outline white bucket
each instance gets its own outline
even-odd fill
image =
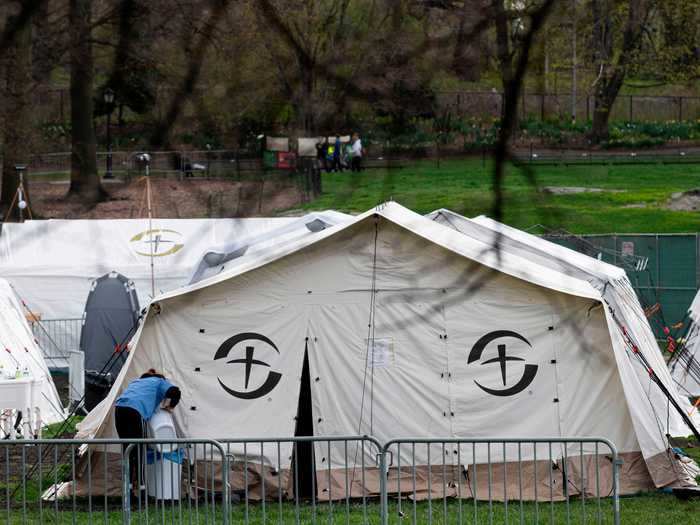
[[[163,444],[151,445],[147,451],[146,472],[146,488],[148,496],[161,500],[179,500],[181,488],[182,454],[177,443]],[[148,423],[148,437],[156,439],[176,439],[176,432],[172,416],[169,412],[162,410],[157,410]]]

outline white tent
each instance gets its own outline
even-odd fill
[[[80,322],[88,295],[95,279],[115,270],[134,282],[141,306],[146,306],[152,297],[152,286],[157,294],[174,289],[188,282],[203,253],[212,246],[227,245],[244,238],[264,234],[296,222],[299,218],[252,218],[248,219],[153,219],[151,231],[146,219],[92,220],[40,220],[4,224],[0,233],[0,277],[7,279],[20,297],[43,324],[39,329],[40,338],[50,359],[49,366],[59,368],[67,366],[67,351],[79,349]],[[151,281],[151,259],[153,263],[154,282]]]
[[[185,283],[204,251],[212,246],[234,242],[240,238],[268,232],[297,220],[296,218],[254,218],[250,219],[154,219],[151,232],[146,219],[90,220],[40,220],[3,224],[0,237],[0,276],[8,280],[31,309],[44,319],[81,318],[90,288],[94,280],[112,271],[119,272],[134,282],[142,305],[147,304],[152,296],[150,261],[154,260],[155,290],[156,294],[171,290]]]
[[[679,346],[675,354],[669,362],[669,367],[673,378],[681,392],[690,397],[700,397],[700,290],[696,295],[688,310],[688,327],[683,337],[683,345]]]
[[[37,345],[25,317],[25,313],[8,283],[0,278],[0,409],[3,413],[3,418],[10,418],[15,415],[3,411],[10,410],[23,412],[23,418],[27,421],[36,421],[37,415],[43,423],[49,424],[62,421],[64,417],[64,410],[41,350]],[[30,409],[30,415],[25,409]],[[6,427],[2,430],[7,431]]]
[[[674,430],[683,424],[655,395],[637,395],[639,379],[636,364],[629,358],[618,327],[600,290],[584,278],[508,250],[494,250],[491,242],[466,235],[414,213],[392,202],[344,223],[249,257],[243,256],[216,276],[156,297],[130,347],[129,357],[108,398],[80,424],[80,437],[114,437],[111,405],[126,384],[150,367],[158,368],[183,389],[183,401],[174,414],[182,435],[196,437],[294,436],[304,358],[309,362],[314,436],[371,434],[381,441],[403,436],[524,437],[601,435],[613,441],[626,459],[622,486],[631,491],[688,482],[656,427],[655,410],[668,417]],[[333,445],[329,457],[317,450],[317,464],[334,470],[334,482],[342,485],[342,468],[352,467]],[[268,463],[289,469],[290,445],[281,444],[279,456],[271,451]],[[252,364],[242,368],[243,359],[225,360],[243,353]],[[369,465],[374,459],[368,449],[361,461]],[[578,445],[567,452],[569,458],[581,453]],[[270,366],[252,366],[254,359]],[[427,460],[417,453],[418,464]]]

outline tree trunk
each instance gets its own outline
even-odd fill
[[[30,109],[31,71],[31,24],[27,23],[15,33],[3,61],[6,83],[6,88],[3,94],[4,118],[4,140],[2,174],[2,181],[0,185],[0,208],[4,215],[15,197],[19,183],[19,178],[15,168],[16,164],[28,164],[31,129]],[[15,201],[12,218],[18,218],[17,205]],[[6,24],[14,24],[16,19],[12,16],[8,16]],[[24,199],[29,201],[26,194]],[[25,190],[27,185],[25,180]]]
[[[49,1],[42,1],[37,5],[36,12],[32,19],[34,34],[32,44],[32,68],[34,81],[40,86],[44,86],[49,84],[52,70],[61,58],[60,53],[61,46],[53,39],[49,37],[51,29],[50,25],[50,10]]]
[[[481,58],[483,39],[481,34],[477,35],[472,34],[476,26],[481,20],[484,15],[483,10],[483,0],[465,0],[459,18],[459,23],[453,59],[453,69],[459,78],[465,81],[472,82],[479,82],[481,79]]]
[[[71,180],[69,194],[78,196],[86,204],[94,204],[101,198],[101,188],[96,159],[96,141],[93,123],[93,60],[90,30],[92,9],[92,0],[70,0],[69,26],[70,30],[70,85],[72,138],[71,169]]]
[[[609,117],[614,103],[623,84],[625,74],[623,69],[618,68],[604,81],[600,81],[596,88],[595,93],[594,110],[591,134],[594,142],[597,143],[609,139]]]
[[[492,0],[492,8],[496,29],[496,37],[497,55],[500,75],[503,88],[503,98],[501,106],[501,121],[504,121],[505,111],[508,106],[510,101],[507,100],[510,85],[513,74],[512,56],[510,49],[510,40],[508,14],[506,12],[503,0]],[[517,119],[517,115],[513,115],[513,119]],[[516,123],[514,120],[513,126],[514,128]]]
[[[391,26],[393,31],[396,32],[400,31],[404,21],[405,17],[404,0],[391,0],[389,4],[391,12]]]
[[[594,57],[598,76],[596,82],[593,120],[591,134],[591,142],[598,143],[605,140],[609,137],[609,119],[611,111],[626,75],[627,69],[640,45],[643,29],[650,11],[650,4],[645,0],[630,0],[627,18],[624,29],[621,48],[615,61],[613,57],[613,33],[610,23],[610,8],[607,1],[603,7],[601,0],[591,0],[591,7],[593,22]]]
[[[319,132],[316,129],[316,121],[314,113],[314,66],[302,56],[298,56],[301,79],[301,89],[298,106],[299,110],[298,117],[298,125],[300,130],[307,136]]]
[[[609,96],[598,95],[596,91],[591,132],[591,138],[594,143],[598,143],[605,141],[609,138],[609,122],[610,110],[612,105],[610,101],[612,96],[612,101],[613,103],[616,96],[608,95]]]

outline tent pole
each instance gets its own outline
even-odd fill
[[[151,298],[155,297],[155,287],[154,264],[153,240],[152,217],[152,211],[151,192],[149,163],[147,163],[145,168],[146,170],[146,187],[147,197],[148,219],[148,225],[150,240],[150,259],[151,281]]]
[[[608,306],[613,319],[616,323],[624,336],[626,344],[631,347],[633,354],[637,356],[642,364],[647,370],[650,377],[659,388],[681,417],[696,438],[700,441],[700,433],[689,416],[680,406],[656,373],[644,355],[634,342],[624,326],[617,317],[614,310],[608,303]]]

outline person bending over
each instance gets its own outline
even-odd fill
[[[146,437],[146,425],[161,404],[167,410],[171,410],[179,403],[181,396],[180,389],[172,384],[161,374],[157,373],[155,369],[151,369],[139,378],[130,382],[115,402],[115,425],[119,439],[140,439]],[[130,456],[130,468],[132,482],[138,481],[136,474],[136,466],[139,461],[138,447],[133,447]],[[127,449],[125,444],[122,449]],[[143,455],[140,462],[143,463]]]

